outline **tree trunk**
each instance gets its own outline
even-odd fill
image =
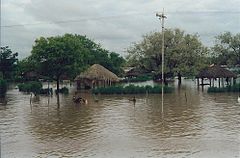
[[[178,72],[178,84],[181,84],[181,80],[182,82],[181,77],[182,77],[180,72]]]
[[[59,92],[59,86],[60,80],[61,79],[57,78],[57,95]]]

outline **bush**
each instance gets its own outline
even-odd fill
[[[67,94],[69,93],[69,91],[67,87],[62,87],[64,88],[60,88],[59,91],[55,90],[55,93],[58,94],[58,93]]]
[[[209,87],[207,92],[211,93],[215,93],[230,92],[240,92],[240,82],[239,84],[235,84],[231,86],[223,87],[219,88],[215,87]]]
[[[41,89],[40,92],[40,94],[44,94],[48,95],[51,94],[52,96],[53,92],[52,88],[47,89],[49,88],[44,88],[46,89]]]
[[[4,97],[6,93],[7,89],[7,82],[5,80],[1,79],[0,80],[0,97]]]
[[[155,86],[153,87],[148,85],[144,87],[144,86],[141,87],[139,86],[130,85],[125,87],[121,86],[104,87],[97,88],[92,90],[92,93],[96,94],[100,93],[101,94],[136,94],[153,93],[161,93],[162,91],[162,87],[160,86]],[[164,93],[169,93],[173,91],[173,89],[174,88],[165,86],[164,89]]]
[[[32,82],[23,83],[18,85],[19,91],[24,92],[33,92],[35,94],[40,94],[41,88],[42,90],[42,86],[41,82],[35,81],[30,81]]]

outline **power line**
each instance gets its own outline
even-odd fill
[[[68,20],[52,21],[46,22],[28,23],[22,24],[4,25],[0,27],[3,28],[9,28],[16,27],[33,26],[49,24],[58,24],[71,23],[75,23],[83,21],[96,21],[98,20],[113,19],[128,16],[141,15],[145,15],[149,14],[150,15],[155,12],[143,12],[141,13],[133,13],[117,15],[109,16],[91,17],[86,17],[74,20]],[[240,14],[240,11],[230,11],[232,12],[226,11],[176,11],[172,12],[168,12],[168,14]]]
[[[30,23],[22,24],[6,25],[0,26],[3,28],[12,27],[27,26],[39,25],[46,24],[55,24],[68,23],[72,23],[84,21],[90,21],[99,20],[110,19],[122,17],[127,16],[138,15],[143,14],[147,14],[145,13],[131,13],[129,14],[115,15],[111,16],[107,16],[93,17],[87,17],[79,19],[73,20],[64,20],[58,21],[46,22]]]

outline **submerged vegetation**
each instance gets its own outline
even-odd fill
[[[65,94],[69,94],[69,89],[66,87],[62,87],[64,88],[60,88],[59,91],[55,90],[56,95],[57,94],[60,93]]]
[[[31,82],[22,83],[18,85],[19,91],[24,92],[31,92],[35,94],[40,94],[41,88],[42,90],[42,86],[41,82],[35,81],[29,81]]]
[[[162,87],[160,86],[155,86],[153,87],[148,85],[146,86],[140,86],[130,85],[125,87],[121,86],[103,87],[97,88],[92,91],[95,94],[99,94],[97,93],[104,94],[136,94],[153,93],[161,93],[162,91]],[[164,93],[169,93],[173,91],[173,89],[172,87],[164,86]]]
[[[207,92],[211,93],[215,93],[230,92],[240,92],[240,83],[236,84],[235,84],[231,86],[223,87],[220,88],[216,87],[209,87]]]

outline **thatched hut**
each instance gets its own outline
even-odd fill
[[[99,87],[103,87],[110,86],[115,83],[119,81],[119,80],[118,76],[110,71],[104,67],[98,64],[94,64],[84,72],[83,72],[75,78],[75,80],[77,83],[77,88],[80,89],[89,89]]]
[[[230,71],[218,65],[215,65],[211,66],[206,69],[204,69],[201,71],[199,73],[196,77],[198,82],[198,86],[201,85],[203,86],[206,85],[214,86],[214,80],[217,80],[218,78],[219,88],[222,81],[222,86],[224,86],[224,79],[226,79],[227,84],[234,82],[237,77],[237,75]],[[209,84],[204,84],[204,78],[210,79],[209,80]],[[203,80],[201,84],[199,84],[199,79]]]

